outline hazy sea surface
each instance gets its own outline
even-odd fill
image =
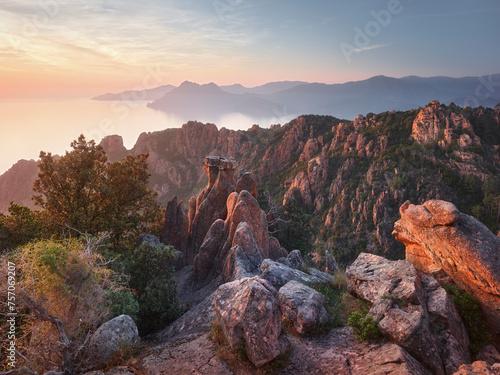
[[[8,101],[0,102],[0,174],[2,174],[20,159],[37,159],[41,150],[63,155],[65,150],[69,150],[71,141],[77,139],[80,134],[84,134],[87,139],[94,139],[98,142],[107,135],[118,134],[123,137],[126,148],[132,149],[140,133],[180,127],[189,120],[215,123],[219,129],[223,127],[230,129],[247,129],[256,123],[263,127],[267,127],[271,124],[288,122],[291,118],[254,119],[240,114],[229,114],[219,118],[194,118],[182,117],[157,111],[146,107],[147,101],[130,102],[95,101],[87,99],[73,99],[69,100],[35,101]]]

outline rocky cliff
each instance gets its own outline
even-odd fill
[[[262,206],[268,215],[281,212],[281,203],[288,200],[292,211],[307,215],[305,222],[313,224],[312,241],[294,244],[306,251],[315,243],[317,248],[329,248],[341,263],[352,261],[359,248],[392,257],[403,255],[404,247],[391,236],[393,223],[398,219],[398,208],[407,200],[420,204],[430,199],[443,199],[454,203],[460,211],[474,216],[484,223],[496,234],[499,230],[498,213],[500,157],[500,111],[488,108],[461,108],[453,105],[445,106],[434,101],[424,108],[407,111],[360,115],[353,121],[343,121],[330,116],[301,116],[284,125],[274,125],[267,129],[255,125],[247,131],[239,130],[218,129],[216,125],[189,121],[180,128],[141,134],[132,150],[125,151],[120,137],[109,137],[102,142],[112,160],[125,153],[149,153],[150,181],[164,207],[175,195],[188,210],[190,197],[198,195],[206,186],[203,162],[208,155],[235,158],[239,170],[251,172],[261,191],[268,191],[273,200]],[[27,204],[32,181],[22,173],[3,183],[3,208],[12,200]],[[311,226],[305,223],[302,232],[308,232]],[[278,238],[280,228],[272,227]],[[6,181],[7,173],[0,180]],[[257,199],[263,203],[261,194]]]

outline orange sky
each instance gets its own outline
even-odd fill
[[[300,0],[250,1],[224,1],[225,7],[216,7],[220,2],[192,0],[149,0],[142,2],[127,0],[64,2],[57,0],[43,0],[28,2],[3,1],[0,11],[0,99],[64,96],[88,97],[107,92],[165,84],[177,85],[186,80],[202,83],[214,82],[221,85],[239,83],[248,86],[256,86],[270,81],[297,80],[313,82],[336,83],[362,79],[381,74],[394,77],[409,75],[431,76],[436,75],[461,76],[497,73],[500,50],[492,47],[498,44],[500,6],[496,0],[473,2],[461,0],[442,0],[431,8],[424,2],[400,2],[399,8],[389,15],[386,0],[376,0],[364,3],[318,0],[314,8]],[[151,74],[152,70],[160,68],[161,74]]]

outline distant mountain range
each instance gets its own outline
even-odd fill
[[[186,81],[179,86],[166,85],[146,90],[131,90],[115,94],[110,93],[93,98],[95,100],[148,100],[151,108],[169,113],[184,115],[194,118],[210,116],[215,119],[229,113],[238,113],[257,118],[292,117],[302,114],[332,115],[338,118],[353,119],[359,114],[376,113],[391,110],[406,110],[423,106],[435,99],[445,104],[453,102],[460,106],[476,106],[493,107],[500,102],[500,73],[487,76],[454,78],[448,77],[433,77],[425,78],[414,76],[399,78],[376,76],[365,80],[336,84],[310,83],[299,81],[272,82],[259,86],[250,88],[237,84],[226,86],[218,86],[212,83],[202,85]]]

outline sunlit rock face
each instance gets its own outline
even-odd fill
[[[448,202],[437,200],[426,201],[423,205],[413,205],[408,202],[404,203],[400,209],[401,219],[395,223],[393,235],[406,246],[406,259],[415,265],[417,269],[437,275],[441,273],[447,274],[458,286],[478,299],[485,314],[498,348],[500,333],[500,238],[496,236],[477,220],[470,216],[459,212],[455,206]]]

